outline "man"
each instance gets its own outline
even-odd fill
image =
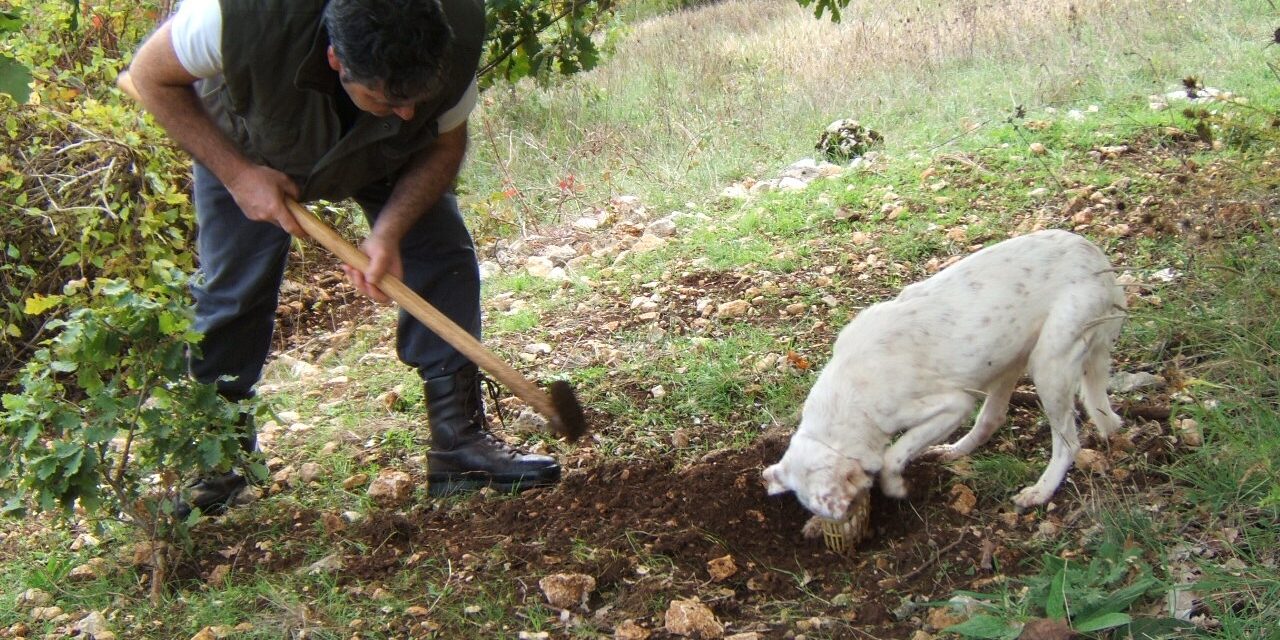
[[[480,0],[187,0],[140,48],[128,70],[142,105],[194,159],[194,196],[198,225],[199,273],[193,288],[198,329],[204,334],[199,358],[192,361],[192,374],[234,400],[251,397],[269,349],[278,295],[291,236],[306,237],[285,202],[354,198],[370,221],[371,232],[360,247],[371,259],[365,271],[343,267],[354,288],[382,303],[389,298],[376,286],[384,274],[393,274],[474,336],[480,333],[479,276],[473,244],[450,188],[457,175],[467,145],[467,117],[476,97],[475,75],[484,35],[484,11]],[[430,426],[429,479],[431,496],[484,487],[514,490],[556,483],[561,471],[554,458],[517,452],[486,429],[477,368],[450,346],[402,310],[397,331],[397,355],[423,377]],[[190,487],[187,502],[207,514],[222,510],[246,484],[238,474],[202,478]],[[244,445],[253,448],[252,425],[248,425]]]

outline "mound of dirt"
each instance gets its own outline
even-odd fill
[[[982,552],[983,540],[966,532],[973,521],[939,500],[945,473],[935,465],[914,465],[910,470],[911,498],[900,502],[875,494],[872,501],[873,536],[848,555],[838,555],[824,548],[821,539],[805,539],[800,532],[809,515],[791,495],[766,496],[760,472],[781,457],[789,439],[769,435],[745,450],[715,452],[683,470],[653,461],[614,461],[569,474],[554,489],[531,491],[513,499],[474,498],[458,509],[400,514],[382,512],[362,523],[355,535],[374,550],[354,563],[346,579],[366,584],[391,578],[416,550],[429,550],[491,578],[536,583],[539,576],[555,573],[583,573],[597,579],[590,606],[606,629],[627,619],[647,619],[654,602],[699,596],[732,628],[751,620],[750,629],[779,638],[789,624],[763,624],[782,603],[803,599],[829,602],[827,626],[853,624],[880,637],[908,637],[921,620],[896,619],[886,607],[898,590],[940,597],[971,582],[962,571],[928,572],[942,553],[974,565]],[[729,556],[736,571],[728,576],[709,574],[709,561]],[[1018,558],[1012,551],[1000,560],[1012,567]]]

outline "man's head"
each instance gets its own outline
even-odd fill
[[[412,117],[414,105],[431,96],[442,84],[453,35],[439,0],[331,0],[324,10],[324,24],[330,39],[328,54],[330,66],[339,72],[342,83],[358,108],[379,116],[395,114],[406,120]]]

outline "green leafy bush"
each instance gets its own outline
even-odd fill
[[[82,508],[92,516],[123,516],[163,539],[170,531],[169,515],[184,476],[228,468],[237,459],[240,444],[235,424],[241,408],[219,397],[213,385],[194,382],[188,374],[186,358],[200,336],[194,331],[183,271],[162,260],[151,268],[152,284],[142,288],[120,279],[99,279],[91,285],[79,280],[66,285],[61,302],[75,310],[47,324],[53,336],[43,341],[17,377],[20,393],[4,394],[0,425],[0,496],[5,514],[21,514],[32,504],[44,510]]]
[[[195,227],[185,192],[186,161],[152,128],[146,127],[138,114],[124,106],[87,99],[65,112],[35,104],[14,108],[5,119],[0,139],[7,151],[0,156],[0,200],[6,212],[0,218],[0,249],[5,257],[0,263],[0,329],[7,337],[0,345],[0,388],[6,383],[43,333],[42,323],[55,315],[42,313],[66,282],[77,279],[116,278],[147,287],[152,263],[163,260],[188,269],[193,264],[187,241]]]

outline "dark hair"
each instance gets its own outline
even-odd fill
[[[376,88],[391,98],[403,100],[419,98],[438,89],[444,75],[447,57],[454,37],[439,0],[331,0],[324,9],[323,20],[336,56],[342,64],[349,80]]]

